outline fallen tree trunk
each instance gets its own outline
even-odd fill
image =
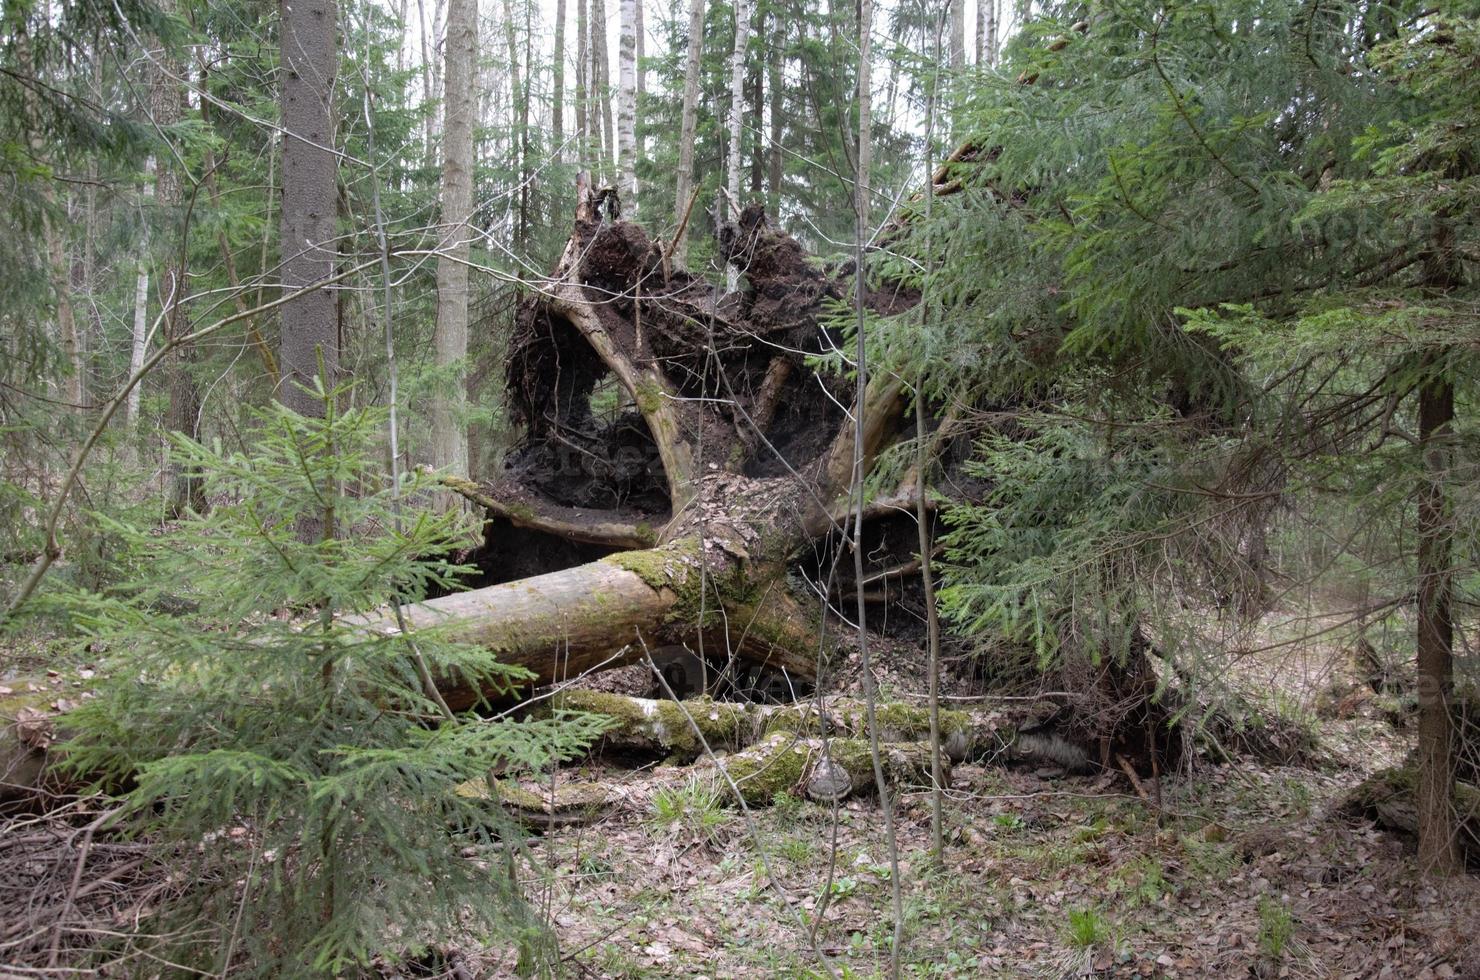
[[[777,731],[744,749],[669,771],[663,782],[682,785],[696,780],[712,784],[720,802],[738,806],[735,790],[747,806],[768,806],[781,796],[790,795],[828,804],[875,789],[869,742],[861,738],[810,738]],[[553,784],[543,782],[499,780],[492,791],[485,780],[463,783],[457,793],[474,799],[495,799],[513,817],[533,829],[584,824],[602,817],[615,801],[616,794],[599,781],[578,781]],[[888,742],[879,746],[886,779],[895,787],[928,786],[930,778],[930,751],[928,741]],[[943,774],[949,785],[949,764]]]
[[[702,570],[698,539],[688,538],[654,549],[621,553],[595,562],[510,583],[450,595],[403,607],[402,616],[410,630],[449,630],[460,640],[480,644],[497,653],[502,662],[526,668],[533,687],[563,681],[594,670],[638,662],[647,647],[683,639],[715,623],[722,609],[733,628],[729,633],[735,652],[806,683],[815,679],[816,657],[806,647],[811,635],[788,610],[779,618],[768,605],[751,603],[738,593],[726,595],[736,573],[726,560],[710,558],[708,570]],[[455,679],[439,678],[438,687],[450,707],[459,711],[475,704],[486,694]],[[389,635],[401,631],[393,610],[346,619],[348,623]],[[703,597],[710,588],[721,593],[704,608]]]
[[[1416,840],[1419,833],[1419,817],[1417,807],[1418,771],[1414,765],[1408,764],[1379,772],[1369,777],[1347,795],[1341,809],[1349,814],[1373,820],[1378,825],[1405,835]],[[1470,869],[1480,870],[1480,788],[1470,783],[1455,781],[1452,804],[1456,811],[1456,821],[1459,832],[1458,846],[1463,859]]]
[[[781,705],[717,701],[704,697],[677,702],[571,688],[550,699],[551,707],[597,715],[609,720],[610,726],[601,739],[600,748],[667,754],[670,761],[688,761],[700,756],[706,743],[712,751],[739,751],[775,733],[789,733],[809,737],[861,738],[867,735],[863,704],[853,699],[830,699],[819,709],[811,702]],[[975,719],[966,712],[945,710],[940,713],[943,748],[954,762],[970,758],[974,746],[1012,737],[996,725],[978,730]],[[877,714],[882,742],[911,742],[925,739],[930,729],[927,709],[895,702],[878,706]]]
[[[695,775],[724,779],[717,770],[722,769],[748,805],[768,805],[782,794],[802,796],[816,802],[834,802],[875,787],[868,739],[857,738],[827,739],[801,737],[779,731],[743,751],[695,766]],[[885,778],[894,787],[930,785],[930,751],[928,741],[887,742],[879,745]],[[949,786],[949,765],[943,772]]]

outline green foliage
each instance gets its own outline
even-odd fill
[[[1094,908],[1075,908],[1067,910],[1067,922],[1064,932],[1066,941],[1072,948],[1085,950],[1105,944],[1111,940],[1112,934],[1109,922],[1100,911]]]
[[[1475,265],[1480,43],[1473,4],[1301,4],[1285,0],[1214,0],[1194,5],[1048,3],[1008,47],[1000,73],[983,75],[963,115],[979,153],[950,168],[963,191],[913,209],[908,231],[878,266],[926,293],[925,316],[869,328],[877,367],[923,380],[927,399],[981,410],[968,470],[978,489],[971,503],[949,509],[943,612],[989,650],[1029,646],[1045,664],[1070,651],[1092,659],[1126,653],[1149,624],[1160,649],[1216,688],[1215,647],[1191,610],[1265,611],[1272,571],[1399,602],[1412,586],[1414,494],[1421,466],[1412,438],[1417,388],[1434,377],[1456,384],[1460,406],[1446,479],[1462,602],[1473,584],[1480,530],[1475,485],[1474,367],[1469,336],[1478,291]]]
[[[255,446],[232,451],[177,440],[176,451],[221,503],[207,516],[191,515],[164,538],[101,515],[97,518],[130,548],[131,576],[109,595],[78,593],[62,599],[93,645],[106,650],[98,695],[69,716],[68,765],[108,786],[128,785],[121,821],[183,862],[185,886],[158,915],[154,955],[195,968],[254,975],[332,975],[366,965],[371,957],[414,953],[453,934],[512,936],[539,955],[540,926],[519,899],[512,856],[497,858],[507,831],[495,806],[454,793],[455,786],[497,768],[506,773],[545,767],[580,750],[600,729],[594,718],[560,714],[546,721],[486,721],[470,714],[444,722],[416,667],[497,691],[519,677],[488,652],[432,632],[384,635],[357,628],[342,617],[454,585],[459,569],[440,558],[457,542],[451,519],[418,512],[400,516],[394,500],[427,491],[429,477],[417,473],[396,489],[380,480],[374,451],[384,416],[375,409],[334,410],[341,393],[325,396],[326,418],[304,419],[280,407],[258,413]]]
[[[692,779],[680,785],[661,787],[652,797],[653,818],[658,827],[685,831],[699,840],[712,840],[723,825],[729,822],[730,817],[723,805],[723,796],[719,787],[709,780]]]
[[[1286,905],[1268,896],[1262,896],[1258,903],[1259,927],[1257,939],[1260,950],[1275,961],[1281,959],[1288,948],[1294,935],[1295,923],[1291,913]]]

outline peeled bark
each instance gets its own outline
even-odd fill
[[[798,648],[800,637],[787,616],[776,618],[768,608],[731,591],[739,578],[731,557],[716,549],[701,560],[698,540],[684,539],[656,549],[621,553],[596,562],[490,587],[451,595],[403,607],[404,620],[412,630],[451,629],[459,639],[495,650],[502,662],[528,669],[531,686],[563,681],[590,671],[641,661],[645,649],[685,639],[723,619],[735,622],[730,635],[737,655],[783,672],[805,684],[816,676],[812,651]],[[459,678],[438,678],[438,688],[454,711],[474,705],[489,692],[475,689]],[[400,632],[393,612],[349,618],[347,622],[387,634]]]

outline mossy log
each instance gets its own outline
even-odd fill
[[[1381,771],[1369,777],[1348,794],[1342,807],[1345,812],[1370,819],[1385,828],[1416,838],[1419,827],[1416,799],[1418,776],[1416,766],[1406,765]],[[1460,832],[1459,847],[1466,863],[1471,869],[1480,870],[1480,787],[1464,782],[1455,782],[1454,787],[1454,802]]]
[[[832,738],[801,737],[789,732],[775,732],[742,751],[693,766],[695,775],[722,778],[715,769],[720,766],[748,805],[769,805],[778,795],[793,794],[818,802],[833,802],[872,789],[875,785],[868,740],[861,738]],[[880,750],[885,778],[893,787],[930,785],[930,747],[925,741],[883,743]],[[949,785],[950,765],[945,766],[944,777]]]
[[[497,803],[516,821],[532,829],[553,828],[588,824],[602,817],[611,807],[615,796],[604,786],[598,782],[570,781],[555,784],[552,792],[551,785],[502,779],[496,782]],[[456,791],[459,796],[475,799],[491,799],[494,794],[486,780],[473,780],[460,785]]]
[[[664,753],[675,763],[695,759],[704,751],[695,727],[712,751],[737,751],[778,732],[811,737],[827,735],[861,739],[868,734],[863,703],[853,699],[833,699],[825,702],[820,713],[814,702],[780,705],[718,701],[704,697],[677,702],[571,688],[559,693],[549,702],[554,708],[596,714],[611,720],[611,728],[602,736],[602,748]],[[994,744],[1011,733],[1000,728],[997,715],[980,727],[967,712],[944,710],[940,714],[943,750],[952,761],[960,762],[970,757],[977,743]],[[929,739],[929,715],[925,707],[887,702],[876,709],[881,743],[915,742]]]

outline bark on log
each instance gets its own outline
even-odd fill
[[[693,766],[695,775],[720,780],[722,788],[729,785],[717,770],[720,766],[748,805],[768,805],[780,794],[800,795],[817,802],[834,802],[870,789],[875,785],[868,740],[860,738],[814,739],[778,731],[744,750],[718,759],[717,764],[706,761]],[[880,750],[886,779],[894,786],[928,786],[930,781],[930,753],[927,741],[881,743]],[[949,785],[949,767],[944,776]]]
[[[831,803],[871,791],[875,785],[868,740],[859,738],[811,739],[780,731],[739,752],[671,770],[664,781],[682,785],[697,780],[712,784],[720,804],[737,805],[731,781],[748,807],[769,806],[780,796],[795,795],[820,803]],[[534,781],[499,780],[492,792],[484,779],[458,786],[458,794],[475,799],[496,799],[510,816],[531,830],[589,824],[607,814],[618,796],[598,781],[579,781],[551,784]],[[894,787],[929,786],[930,756],[928,741],[884,743],[880,748],[885,777]],[[950,770],[947,765],[942,775],[949,786]]]
[[[696,759],[704,748],[694,731],[696,726],[711,750],[738,751],[780,731],[814,738],[826,732],[829,736],[859,738],[867,736],[863,705],[854,699],[829,700],[820,713],[812,702],[784,705],[717,701],[704,697],[675,702],[573,688],[561,692],[550,700],[552,708],[595,714],[610,719],[612,726],[601,738],[600,748],[665,753],[675,762]],[[983,745],[1012,735],[993,725],[978,729],[974,718],[965,712],[945,710],[940,714],[944,749],[954,762],[967,759],[980,738]],[[928,736],[929,718],[925,708],[891,702],[878,707],[881,742],[917,742]]]
[[[815,658],[800,641],[788,609],[780,618],[764,601],[751,604],[742,597],[724,596],[736,573],[725,558],[709,554],[707,573],[702,572],[698,539],[685,539],[654,549],[621,553],[574,568],[405,606],[401,613],[412,630],[448,629],[463,641],[478,643],[497,653],[503,662],[527,668],[534,686],[564,681],[591,670],[638,662],[645,648],[682,640],[702,628],[729,628],[725,635],[737,654],[807,683],[815,679]],[[438,678],[438,687],[451,709],[460,711],[479,702],[486,695],[456,678]],[[389,635],[400,631],[393,611],[346,618],[346,622]],[[706,588],[719,588],[722,602],[711,597],[702,616],[700,603]]]
[[[1419,780],[1417,769],[1411,764],[1384,770],[1366,779],[1347,796],[1341,809],[1348,814],[1369,819],[1386,828],[1416,839],[1420,831],[1420,819],[1417,804]],[[1454,815],[1458,831],[1456,844],[1466,866],[1480,871],[1480,787],[1464,782],[1455,782],[1453,799]]]
[[[62,792],[74,781],[60,774],[55,769],[56,756],[49,751],[52,745],[66,736],[59,726],[59,720],[76,692],[70,689],[70,679],[58,678],[9,679],[0,684],[0,805],[35,797],[41,792]]]

